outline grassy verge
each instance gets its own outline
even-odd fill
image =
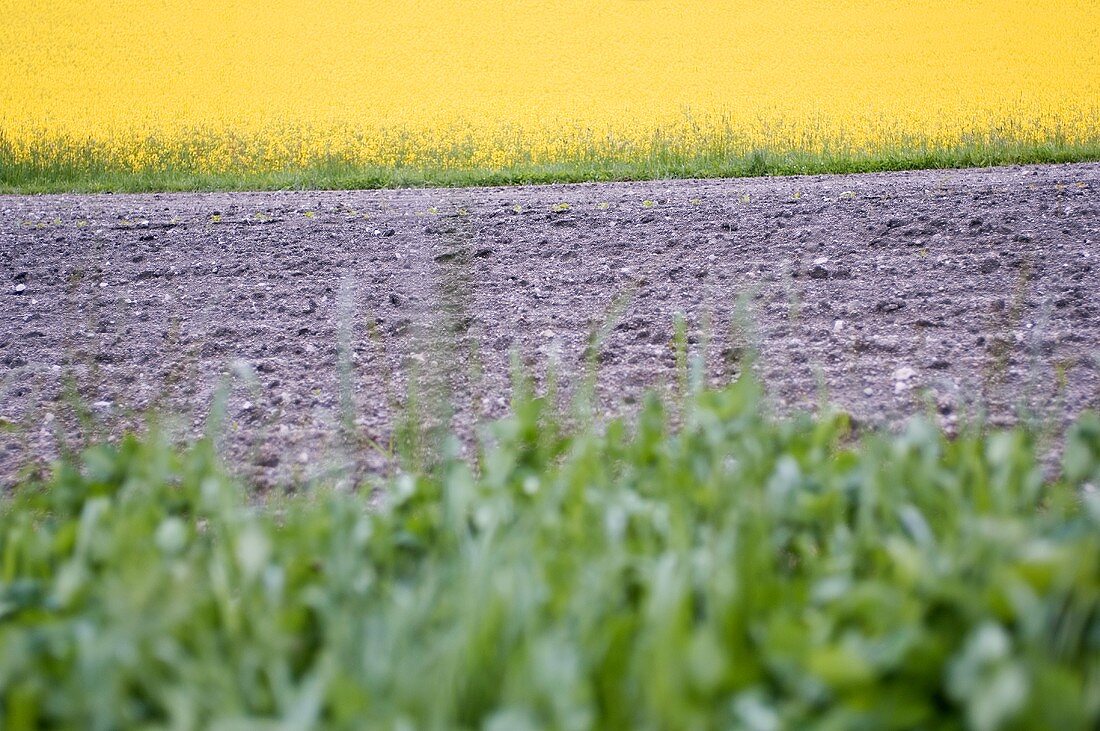
[[[1100,479],[1100,419],[1088,414],[1068,433],[1063,475],[1044,483],[1032,437],[1025,431],[965,435],[952,441],[919,421],[899,437],[871,436],[853,443],[842,415],[777,421],[765,415],[756,385],[744,379],[725,389],[690,394],[672,419],[658,400],[650,399],[631,428],[622,423],[567,425],[531,390],[518,387],[511,417],[490,426],[476,460],[460,460],[444,443],[435,458],[386,480],[376,509],[366,494],[323,490],[256,501],[220,472],[207,442],[181,452],[152,438],[96,447],[63,464],[46,484],[24,484],[0,502],[0,724],[5,728],[685,729],[1089,728],[1100,722],[1100,499],[1083,484]]]
[[[92,146],[87,149],[45,146],[30,156],[18,154],[0,138],[0,193],[123,192],[309,189],[361,189],[433,186],[447,187],[686,178],[704,178],[841,173],[977,167],[1001,165],[1100,161],[1100,141],[1078,142],[1015,143],[993,140],[940,149],[906,145],[872,153],[847,151],[817,152],[758,150],[734,153],[724,149],[687,150],[672,146],[624,156],[588,155],[552,163],[526,163],[502,167],[487,167],[463,158],[461,150],[440,154],[439,162],[419,165],[362,166],[339,159],[318,160],[304,165],[267,169],[246,158],[227,172],[204,173],[189,154],[169,154],[153,149],[139,157],[161,161],[136,169],[112,163]]]

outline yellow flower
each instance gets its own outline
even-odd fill
[[[444,171],[580,164],[598,167],[649,159],[753,159],[754,153],[862,154],[916,147],[938,149],[978,144],[1100,141],[1100,16],[1092,0],[1037,4],[1030,0],[982,0],[884,4],[866,0],[766,0],[697,4],[687,12],[678,0],[524,3],[507,0],[435,0],[431,3],[372,0],[351,4],[328,0],[282,0],[254,13],[256,3],[169,0],[151,5],[137,0],[86,3],[11,0],[5,10],[19,21],[19,31],[0,32],[0,161],[127,171],[185,170],[206,173],[285,171],[311,166]]]

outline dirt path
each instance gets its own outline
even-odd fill
[[[386,443],[412,373],[452,389],[458,427],[505,410],[510,351],[539,373],[554,360],[567,387],[578,379],[591,331],[614,317],[599,354],[599,391],[606,404],[628,403],[647,387],[674,381],[673,319],[684,313],[692,352],[706,351],[709,376],[718,381],[737,371],[747,348],[760,347],[760,371],[779,408],[814,405],[822,392],[868,425],[893,425],[928,407],[949,427],[982,408],[996,424],[1012,420],[1021,403],[1058,424],[1100,400],[1100,164],[807,178],[659,182],[491,189],[14,197],[0,197],[0,463],[0,474],[8,477],[32,455],[54,454],[58,432],[116,431],[153,407],[181,415],[180,434],[201,431],[218,384],[230,384],[224,447],[237,468],[261,481],[298,480],[330,470],[377,468],[380,457],[362,443]],[[733,313],[744,300],[754,327],[740,327]],[[74,403],[86,405],[90,419],[78,430]]]

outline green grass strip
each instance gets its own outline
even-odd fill
[[[242,159],[238,167],[224,172],[202,172],[184,152],[148,155],[161,161],[141,170],[127,169],[103,157],[95,147],[44,146],[29,156],[19,155],[0,136],[0,193],[126,192],[345,189],[484,186],[689,178],[719,178],[776,175],[828,174],[1100,161],[1100,141],[1025,143],[990,140],[943,149],[907,146],[873,152],[811,152],[762,150],[740,153],[720,149],[695,151],[670,146],[624,157],[594,155],[551,163],[526,163],[504,168],[480,167],[464,159],[461,150],[440,152],[440,163],[420,166],[362,167],[340,159],[320,160],[304,166],[272,170],[256,169],[256,162]]]

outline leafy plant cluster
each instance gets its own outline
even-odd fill
[[[700,390],[672,409],[651,397],[632,422],[571,425],[546,401],[519,387],[510,417],[488,427],[476,459],[463,459],[452,443],[429,465],[387,477],[379,506],[366,494],[322,489],[258,498],[221,472],[208,442],[180,450],[152,437],[98,446],[59,466],[47,484],[25,484],[0,502],[0,725],[4,728],[306,729],[731,729],[1094,728],[1100,720],[1100,500],[1092,487],[1100,476],[1100,419],[1087,414],[1068,433],[1061,476],[1045,480],[1036,442],[1026,430],[967,434],[951,440],[920,420],[898,436],[853,437],[843,414],[778,420],[766,414],[756,384],[746,378],[722,390]]]

